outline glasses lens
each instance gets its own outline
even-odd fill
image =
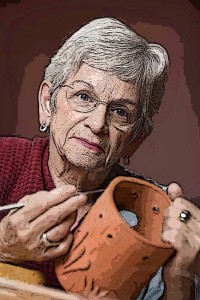
[[[135,105],[131,110],[122,104],[118,103],[114,105],[112,104],[108,104],[107,112],[107,116],[109,119],[110,124],[120,129],[125,130],[131,126],[133,126],[137,118],[135,111]],[[81,112],[89,112],[95,109],[100,103],[104,104],[104,102],[103,101],[99,101],[93,98],[87,93],[83,91],[82,92],[74,93],[73,91],[73,94],[68,96],[67,99],[72,108],[76,111]]]
[[[136,114],[132,113],[127,107],[119,106],[111,106],[109,109],[109,116],[112,123],[116,125],[114,126],[128,126],[133,124],[136,120]]]
[[[74,97],[68,99],[68,100],[72,106],[76,111],[85,112],[87,112],[93,109],[96,105],[96,103],[97,101],[93,99],[88,95],[85,93],[81,93],[74,95]]]

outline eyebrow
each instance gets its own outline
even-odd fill
[[[94,86],[93,85],[89,83],[84,81],[85,80],[76,80],[70,85],[66,85],[68,84],[63,85],[63,87],[66,86],[72,89],[74,88],[74,85],[78,84],[76,83],[81,83],[87,85],[89,88],[94,89]],[[113,101],[117,103],[117,102],[121,102],[122,101],[126,103],[126,104],[130,104],[136,106],[138,105],[136,104],[138,103],[134,102],[134,100],[127,98],[121,98],[117,99],[113,99],[111,102]]]
[[[64,86],[71,87],[69,88],[73,89],[73,86],[78,83],[81,83],[86,85],[92,89],[94,89],[94,86],[91,84],[82,80],[75,80],[74,83],[73,81],[71,85],[66,85],[68,84],[62,85]]]
[[[134,102],[135,101],[128,98],[120,98],[118,99],[113,99],[114,102],[119,103],[117,102],[122,102],[123,100],[123,104],[125,101],[125,104],[130,104],[134,106],[137,106],[137,104],[138,103]]]

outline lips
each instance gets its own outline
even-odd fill
[[[86,146],[86,147],[91,149],[94,150],[101,152],[105,152],[103,148],[98,144],[92,142],[84,138],[76,137],[75,138],[81,142],[82,142],[82,144]]]

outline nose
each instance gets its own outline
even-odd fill
[[[107,115],[107,105],[103,104],[104,103],[99,103],[99,105],[92,111],[88,113],[88,116],[85,121],[85,125],[88,127],[90,127],[91,131],[95,134],[104,133],[108,132]]]

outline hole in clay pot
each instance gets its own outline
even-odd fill
[[[143,260],[147,260],[148,258],[148,256],[146,256],[142,257]]]
[[[113,236],[110,234],[107,235],[108,238],[112,238]]]
[[[159,207],[153,207],[152,209],[154,213],[159,213],[160,210]]]
[[[139,222],[139,220],[137,214],[131,211],[127,210],[121,210],[120,213],[123,219],[129,226],[130,227],[134,228],[135,226],[136,228]]]
[[[99,216],[99,218],[102,218],[103,217],[101,213]]]
[[[136,192],[131,192],[131,195],[132,199],[136,199],[138,197],[138,193]]]

